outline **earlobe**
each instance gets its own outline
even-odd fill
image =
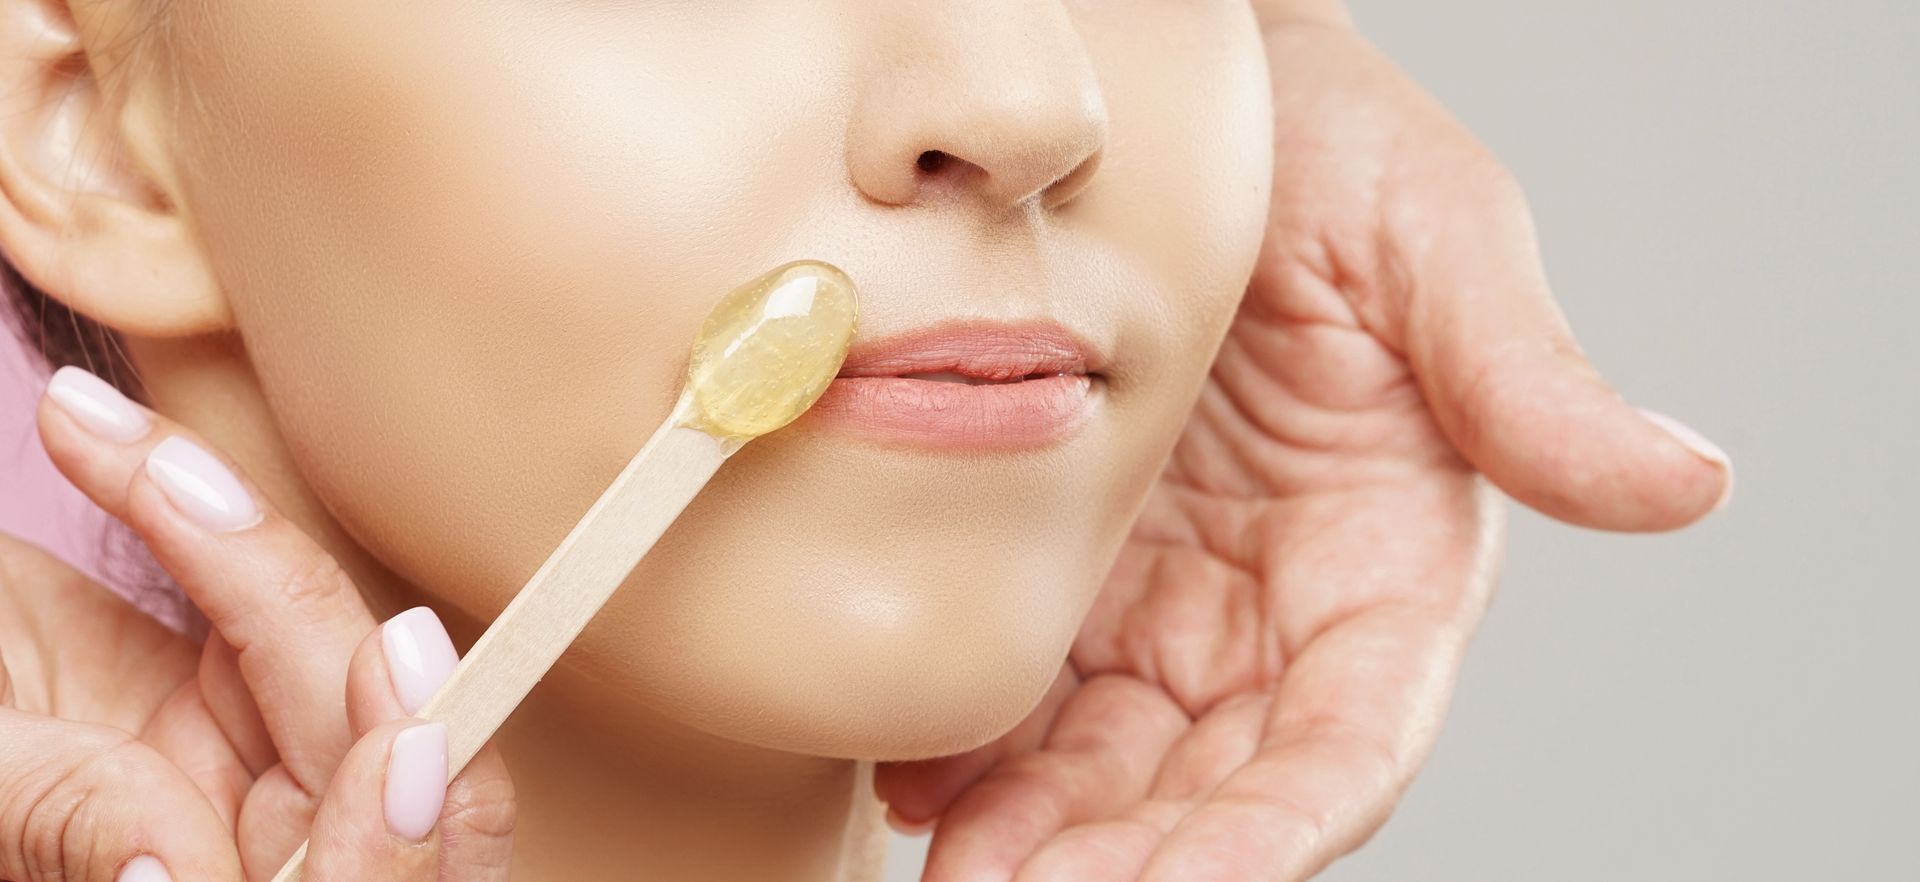
[[[33,284],[81,314],[128,334],[162,337],[204,333],[231,328],[232,317],[196,235],[165,181],[153,172],[165,147],[163,109],[154,105],[154,53],[136,43],[159,30],[134,27],[128,16],[164,14],[146,3],[112,0],[70,6],[68,0],[0,0],[0,251]],[[137,35],[102,41],[116,54],[110,57],[89,47],[90,34]],[[110,71],[111,82],[96,73]]]

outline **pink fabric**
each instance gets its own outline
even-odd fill
[[[10,325],[0,325],[0,530],[39,546],[104,582],[102,575],[102,538],[107,516],[67,482],[50,463],[35,428],[34,413],[49,373],[36,354],[25,349]]]

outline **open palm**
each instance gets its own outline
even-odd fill
[[[1190,421],[1053,689],[1027,722],[996,743],[961,757],[882,767],[878,789],[903,819],[939,818],[926,880],[1288,880],[1305,878],[1359,845],[1384,822],[1437,736],[1463,652],[1492,594],[1501,530],[1499,501],[1486,479],[1533,508],[1574,523],[1616,530],[1674,529],[1701,517],[1723,500],[1731,477],[1724,455],[1677,423],[1633,409],[1605,386],[1580,354],[1548,292],[1524,199],[1502,167],[1440,107],[1345,25],[1279,23],[1268,30],[1277,123],[1273,209],[1259,266]]]

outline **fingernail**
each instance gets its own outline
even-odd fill
[[[141,855],[134,858],[124,866],[116,877],[116,882],[171,882],[171,876],[159,860],[149,855]]]
[[[170,436],[154,447],[146,461],[146,470],[178,510],[204,528],[221,532],[237,530],[260,523],[262,516],[236,477],[219,460],[197,445],[180,436]]]
[[[405,712],[410,715],[417,713],[448,678],[458,660],[457,651],[436,615],[428,607],[415,607],[392,617],[382,627],[382,644],[392,687]]]
[[[1694,429],[1667,415],[1641,408],[1640,412],[1644,417],[1681,443],[1696,455],[1719,467],[1726,474],[1726,482],[1721,495],[1714,507],[1714,511],[1723,508],[1731,498],[1734,482],[1734,473],[1730,457],[1720,448]]]
[[[424,842],[435,826],[442,809],[448,784],[447,729],[444,723],[427,723],[405,729],[396,735],[391,749],[383,800],[385,820],[391,832],[410,842]]]
[[[899,814],[893,807],[889,806],[886,815],[886,820],[889,826],[899,834],[909,836],[920,836],[931,832],[937,824],[937,817],[916,822],[908,820]]]
[[[90,432],[104,439],[120,443],[127,443],[145,436],[151,428],[151,421],[145,413],[116,388],[94,374],[76,366],[64,366],[54,373],[48,382],[47,393],[54,402]]]

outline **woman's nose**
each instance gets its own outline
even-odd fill
[[[1068,201],[1091,181],[1106,142],[1107,112],[1091,59],[1064,6],[1056,0],[960,0],[956,2],[879,1],[871,6],[887,19],[876,35],[878,50],[858,88],[848,140],[848,161],[853,182],[869,199],[893,205],[952,198],[977,198],[993,209],[1012,209],[1033,202],[1052,209]]]

